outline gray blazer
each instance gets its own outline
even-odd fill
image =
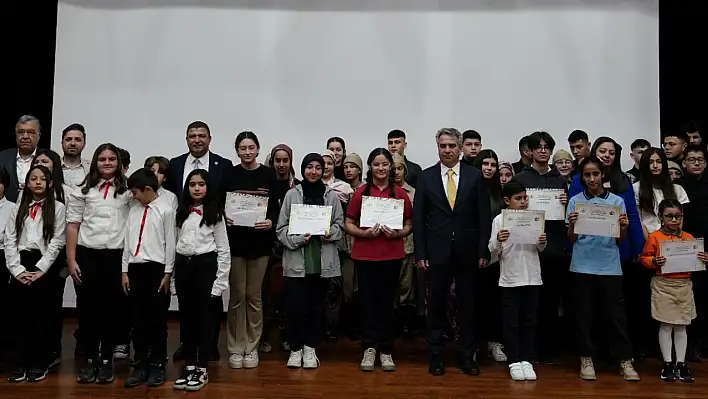
[[[303,247],[305,243],[304,235],[288,235],[290,216],[290,209],[292,204],[303,204],[303,189],[298,185],[287,192],[281,208],[276,230],[278,239],[285,246],[282,263],[283,267],[283,276],[288,277],[305,277],[304,251]],[[325,205],[332,206],[332,217],[329,239],[322,238],[322,253],[321,260],[322,264],[321,277],[326,278],[341,276],[341,267],[336,242],[344,237],[344,220],[343,211],[339,200],[334,191],[327,187],[324,194]]]

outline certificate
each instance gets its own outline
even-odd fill
[[[705,264],[697,258],[697,254],[704,251],[704,240],[700,237],[699,239],[681,240],[674,240],[660,241],[659,253],[666,258],[666,263],[661,268],[661,273],[674,273],[702,271],[706,270]]]
[[[517,244],[537,244],[539,236],[544,232],[545,216],[543,211],[516,210],[510,209],[504,209],[502,212],[502,228],[509,231],[508,243]]]
[[[595,204],[589,203],[580,203],[576,205],[576,210],[578,217],[574,227],[574,233],[578,234],[602,236],[618,238],[620,234],[619,218],[621,214],[621,207],[614,205]]]
[[[366,196],[362,196],[362,203],[359,227],[372,227],[377,224],[388,227],[395,230],[399,230],[403,229],[404,200],[393,198],[385,198]]]
[[[291,204],[288,231],[288,235],[302,235],[306,234],[315,235],[328,235],[331,224],[332,206],[326,206],[299,204]]]
[[[233,225],[239,226],[254,227],[256,222],[265,221],[268,204],[268,197],[230,192],[226,194],[226,201],[225,212],[228,217],[232,219]]]
[[[564,189],[527,189],[527,194],[529,202],[528,210],[543,211],[545,212],[545,220],[565,220],[565,206],[561,203],[560,196],[564,193]]]

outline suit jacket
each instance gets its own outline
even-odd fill
[[[231,161],[212,152],[209,152],[209,173],[211,188],[216,190],[218,194],[218,199],[225,200],[225,194],[226,180],[233,165]],[[170,160],[168,174],[163,187],[176,195],[179,202],[181,202],[182,194],[184,187],[184,170],[186,161],[188,157],[189,153],[185,153]]]
[[[489,258],[488,246],[491,230],[491,216],[489,194],[480,171],[474,167],[461,163],[456,201],[452,210],[449,204],[442,180],[440,164],[427,168],[419,175],[415,192],[413,215],[413,225],[416,260],[427,260],[431,265],[443,265],[455,260],[462,263],[470,263],[476,266],[479,258]]]
[[[5,188],[5,195],[7,199],[13,202],[16,202],[19,195],[20,180],[17,175],[17,148],[10,148],[0,152],[0,168],[5,169],[9,176],[9,186]],[[23,175],[22,179],[23,183],[25,178]]]

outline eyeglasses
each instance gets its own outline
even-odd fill
[[[692,164],[701,164],[705,162],[706,161],[705,158],[697,158],[691,157],[685,159],[687,163]]]
[[[680,220],[684,217],[683,216],[682,214],[666,214],[662,215],[665,219],[672,220]]]
[[[552,148],[548,146],[540,146],[533,149],[539,151],[544,151],[551,152],[552,150]]]

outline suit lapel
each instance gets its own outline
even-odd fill
[[[19,150],[16,150],[13,155],[12,161],[11,164],[11,168],[9,172],[10,173],[11,181],[14,177],[14,180],[17,184],[18,189],[20,185],[20,182],[17,173],[17,158],[18,154],[17,151]]]
[[[468,171],[464,168],[462,164],[460,164],[460,175],[458,180],[457,195],[456,194],[455,209],[462,203],[466,200],[469,175]]]

